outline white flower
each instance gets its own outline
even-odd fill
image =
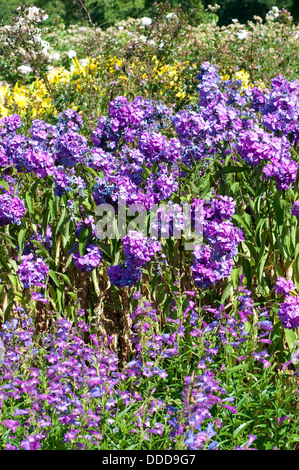
[[[165,17],[167,20],[176,15],[172,12],[172,13],[167,14]]]
[[[88,64],[88,63],[87,59],[80,59],[79,62],[80,65],[84,67]]]
[[[277,6],[273,6],[271,10],[267,13],[265,18],[267,22],[268,21],[273,21],[277,18],[278,18],[280,14],[280,11]]]
[[[41,39],[40,43],[42,47],[44,50],[48,50],[50,47],[50,43],[46,41]]]
[[[247,33],[249,32],[245,30],[241,30],[236,34],[239,39],[241,40],[246,39],[249,33]]]
[[[74,50],[69,50],[67,53],[68,57],[71,59],[75,57],[76,57],[77,54],[76,53]]]
[[[35,6],[31,6],[33,7],[29,7],[26,13],[27,13],[27,18],[31,21],[37,21],[35,22],[45,21],[48,17],[49,16],[48,14],[44,14],[44,11],[40,9]]]
[[[142,25],[146,26],[151,25],[152,21],[152,19],[147,17],[143,17],[142,19],[141,17],[141,21]]]
[[[143,35],[142,34],[139,38],[141,41],[145,43],[146,41],[147,43],[147,37]]]
[[[61,57],[59,52],[54,52],[50,54],[49,57],[51,60],[60,60],[60,56]]]
[[[32,68],[30,66],[24,65],[22,65],[18,67],[17,70],[22,74],[26,74],[32,72]]]

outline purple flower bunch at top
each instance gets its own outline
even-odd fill
[[[161,244],[156,240],[144,237],[142,233],[137,231],[131,230],[126,237],[122,239],[123,249],[126,256],[127,263],[129,263],[137,267],[141,267],[153,258],[156,252],[161,250]]]
[[[162,134],[145,131],[141,134],[139,141],[138,146],[139,151],[144,155],[146,165],[149,166],[163,161],[172,163],[177,161],[180,157],[180,142],[176,139],[172,139],[168,140]]]
[[[35,258],[34,254],[30,253],[29,255],[25,255],[22,257],[22,261],[19,266],[17,272],[19,275],[20,279],[23,284],[25,288],[29,288],[32,286],[37,286],[44,287],[46,278],[49,271],[48,266],[44,262],[42,258]]]
[[[212,107],[219,103],[220,101],[224,101],[225,99],[224,95],[221,93],[221,89],[222,81],[219,75],[219,67],[211,65],[209,62],[206,62],[201,65],[200,72],[197,77],[200,82],[197,89],[199,93],[200,98],[199,105],[206,108]]]
[[[281,75],[271,80],[271,89],[269,98],[261,112],[263,116],[262,122],[265,127],[274,132],[278,131],[282,131],[284,135],[292,134],[292,142],[296,145],[299,140],[299,80],[297,79],[289,82]]]
[[[8,225],[12,223],[16,223],[17,225],[21,225],[21,219],[24,215],[26,211],[25,202],[17,197],[13,197],[14,190],[13,189],[9,192],[5,191],[2,195],[0,190],[0,226]]]
[[[91,271],[97,267],[100,263],[102,258],[102,252],[99,247],[93,244],[88,244],[85,249],[85,252],[83,256],[80,255],[78,248],[78,244],[75,245],[72,251],[74,251],[73,255],[73,259],[75,267],[82,272],[87,272]]]
[[[35,141],[31,140],[27,140],[26,142],[21,142],[15,150],[12,160],[14,164],[18,171],[23,172],[25,168],[29,172],[34,172],[38,177],[43,178],[49,175],[53,175],[54,171],[54,159],[50,152],[46,150],[42,150]]]
[[[143,121],[144,113],[138,106],[128,102],[127,98],[120,96],[112,101],[109,106],[109,117],[100,117],[98,121],[98,126],[93,135],[93,141],[95,145],[112,150],[116,148],[121,138],[127,143],[132,142],[137,138],[143,126]]]
[[[291,159],[290,149],[290,145],[286,137],[276,137],[264,131],[256,125],[253,130],[245,130],[240,132],[237,143],[237,150],[246,163],[252,166],[256,166],[263,162],[265,164],[263,168],[264,178],[274,177],[276,181],[277,189],[281,190],[283,189],[287,190],[291,184],[296,180],[298,165],[295,161]]]
[[[274,289],[277,294],[281,294],[286,295],[290,292],[296,289],[296,287],[294,283],[290,280],[289,281],[285,279],[282,277],[278,277],[276,283],[274,287]]]
[[[76,132],[71,129],[71,130],[61,134],[56,143],[56,161],[59,165],[63,165],[67,167],[72,167],[79,163],[83,163],[83,159],[88,149],[87,146],[87,141],[85,137]]]
[[[36,119],[32,123],[30,130],[32,136],[32,140],[33,140],[39,143],[43,149],[47,149],[50,150],[55,140],[58,136],[58,132],[57,128],[42,120]]]
[[[279,318],[281,319],[283,328],[288,329],[294,329],[299,327],[299,297],[294,297],[288,294],[285,299],[281,304],[278,313]]]
[[[205,158],[214,158],[216,154],[221,154],[225,147],[225,143],[229,143],[230,147],[226,149],[226,152],[233,150],[235,145],[234,142],[238,134],[243,127],[242,115],[248,117],[248,112],[244,113],[242,106],[244,105],[246,100],[240,94],[240,83],[232,80],[228,87],[228,83],[222,81],[218,72],[218,67],[212,65],[206,62],[202,65],[200,73],[198,77],[200,81],[198,88],[200,97],[199,104],[193,107],[189,112],[184,110],[176,114],[171,120],[175,127],[180,142],[182,146],[181,150],[182,160],[186,165],[190,165],[190,161],[195,160],[202,160]]]
[[[120,96],[111,101],[109,108],[109,116],[105,117],[101,116],[98,121],[98,125],[92,136],[93,141],[95,146],[100,147],[105,150],[114,151],[117,147],[121,139],[125,143],[131,143],[137,140],[145,129],[154,131],[165,125],[171,113],[163,103],[146,100],[140,97],[136,97],[130,104],[126,97]]]

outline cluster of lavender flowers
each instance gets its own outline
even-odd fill
[[[111,284],[118,287],[133,286],[140,280],[142,272],[142,267],[155,256],[155,253],[161,250],[161,245],[157,240],[146,237],[140,232],[132,230],[122,240],[123,250],[126,257],[126,261],[118,265],[111,265],[107,270]]]
[[[20,226],[21,222],[21,218],[25,215],[26,209],[24,201],[18,197],[14,195],[14,188],[9,188],[6,190],[0,186],[0,227],[11,224],[15,223]]]
[[[233,259],[237,253],[237,248],[239,243],[244,240],[242,231],[233,225],[229,219],[234,215],[236,205],[232,198],[225,196],[220,196],[209,200],[194,200],[192,206],[194,213],[199,207],[202,212],[201,216],[202,222],[201,226],[203,239],[203,243],[196,245],[193,253],[194,257],[194,262],[192,268],[192,273],[196,287],[209,288],[221,279],[230,275],[233,264]]]
[[[17,272],[25,288],[30,288],[33,286],[45,287],[45,283],[49,270],[48,266],[45,263],[41,257],[38,257],[31,253],[30,254],[22,256],[22,260],[18,268]]]
[[[185,164],[217,155],[221,157],[232,154],[236,150],[249,166],[262,166],[265,179],[274,177],[278,190],[287,189],[296,179],[298,164],[291,157],[290,144],[296,146],[299,138],[298,112],[299,80],[288,82],[281,76],[272,80],[270,93],[266,90],[262,91],[255,88],[242,93],[241,80],[232,80],[223,82],[220,77],[218,67],[205,62],[201,68],[198,78],[200,82],[198,89],[200,99],[198,105],[189,111],[182,110],[172,118],[180,142],[182,146],[181,151],[182,159]],[[268,132],[259,127],[260,115],[262,124],[267,128]]]
[[[296,287],[294,283],[290,280],[289,281],[279,276],[274,287],[275,292],[280,295],[284,295],[285,297],[284,301],[280,305],[278,315],[282,323],[284,329],[296,329],[299,325],[299,296],[290,295],[290,292],[295,291]]]
[[[56,423],[64,430],[64,442],[77,442],[77,448],[85,448],[82,442],[86,437],[92,443],[97,444],[102,438],[99,428],[102,412],[101,401],[95,399],[105,394],[108,400],[106,408],[109,412],[115,401],[112,396],[120,379],[112,375],[118,368],[118,356],[106,347],[93,334],[91,346],[86,345],[81,337],[84,331],[88,331],[88,325],[83,321],[78,321],[77,332],[65,318],[57,322],[52,332],[41,338],[39,348],[35,347],[33,320],[24,317],[20,320],[13,319],[11,323],[6,322],[3,326],[0,335],[6,350],[0,394],[0,404],[3,413],[6,402],[13,399],[17,402],[12,416],[4,413],[2,423],[10,432],[6,449],[15,449],[36,450],[41,448],[50,438]],[[36,364],[40,354],[45,367],[43,374]],[[21,370],[25,360],[27,372]],[[16,405],[23,402],[22,407]],[[84,315],[84,311],[78,313]]]
[[[94,200],[97,205],[106,203],[114,205],[118,202],[125,204],[141,204],[147,209],[159,202],[171,197],[178,188],[178,170],[177,163],[180,159],[180,143],[176,138],[168,139],[158,131],[164,128],[169,121],[170,112],[164,105],[137,97],[130,104],[125,97],[118,97],[110,103],[109,116],[99,118],[98,126],[93,135],[94,148],[90,151],[88,163],[91,167],[104,172],[104,178],[97,181],[95,185],[93,194]],[[156,163],[156,169],[149,174],[144,169],[152,168]]]
[[[86,238],[86,242],[83,255],[80,251],[78,243],[75,243],[69,254],[73,253],[73,261],[75,266],[79,271],[84,272],[89,272],[93,270],[101,263],[102,257],[102,250],[92,242],[95,237],[95,222],[93,216],[87,216],[84,220],[80,220],[76,228],[75,232],[75,236],[80,240],[80,235],[83,231],[87,231],[88,233]]]

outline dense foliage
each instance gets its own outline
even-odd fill
[[[155,3],[162,5],[168,3],[171,8],[177,8],[180,4],[186,13],[187,11],[192,24],[208,21],[207,7],[217,3],[207,0],[167,0],[158,0],[155,2],[149,0],[57,0],[54,2],[50,0],[27,0],[27,5],[34,5],[48,11],[49,15],[48,23],[50,24],[58,20],[62,20],[64,24],[68,25],[77,23],[81,24],[90,20],[94,23],[106,28],[118,21],[145,16],[151,17],[155,16]],[[220,25],[228,25],[235,17],[242,23],[252,20],[254,15],[260,16],[264,19],[268,11],[274,6],[286,9],[292,14],[296,21],[298,21],[299,13],[297,2],[294,0],[248,0],[241,2],[234,0],[225,0],[217,2],[222,7],[217,12]],[[0,0],[0,20],[7,22],[10,14],[14,14],[21,3],[20,0]]]

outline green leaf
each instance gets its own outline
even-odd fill
[[[64,221],[66,214],[66,209],[64,206],[61,213],[61,215],[55,229],[55,234],[57,235],[59,231],[60,227]]]
[[[24,240],[26,233],[26,229],[21,228],[18,234],[18,238],[19,250],[18,255],[20,259],[22,254],[23,253],[24,247]]]
[[[229,166],[223,167],[220,171],[221,174],[232,173],[238,173],[242,172],[249,171],[249,167],[230,166]]]
[[[298,340],[298,338],[294,330],[286,329],[284,330],[287,343],[291,351],[292,349],[293,351],[293,343]]]
[[[5,181],[4,180],[0,180],[0,185],[7,191],[9,191],[9,187]]]
[[[33,199],[29,193],[27,192],[25,197],[29,211],[30,214],[33,214],[34,210],[34,204]]]
[[[248,234],[248,235],[252,236],[252,231],[250,227],[246,221],[238,214],[234,214],[233,217],[233,219],[237,221],[246,231]]]
[[[84,256],[85,252],[85,250],[88,240],[89,236],[89,232],[88,228],[87,228],[80,230],[79,239],[79,250],[80,256]]]
[[[53,270],[49,270],[49,275],[54,282],[57,287],[60,288],[61,286],[61,285],[58,279],[56,274]]]

